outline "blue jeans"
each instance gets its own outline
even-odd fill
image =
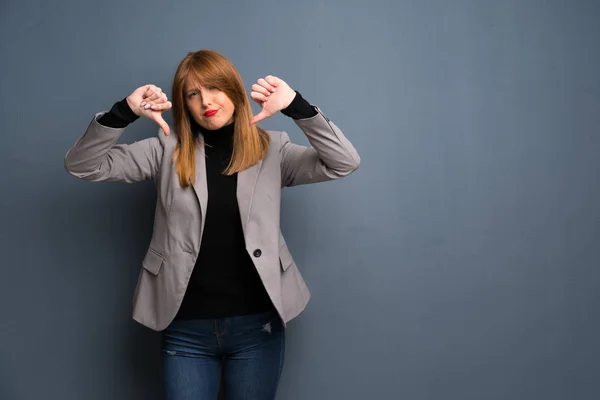
[[[275,396],[284,360],[285,330],[276,311],[269,311],[264,313],[242,316],[213,319],[175,320],[163,333],[163,387],[166,400],[216,400],[221,383],[227,400],[273,400]]]

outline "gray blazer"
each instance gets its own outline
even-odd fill
[[[125,129],[106,128],[96,121],[104,113],[98,113],[91,122],[84,135],[79,138],[65,156],[65,168],[72,176],[91,181],[113,181],[132,182],[153,179],[157,190],[157,200],[152,238],[142,263],[133,300],[133,319],[156,331],[164,330],[175,317],[182,301],[199,252],[204,226],[203,214],[207,208],[207,189],[205,161],[204,147],[200,136],[196,152],[196,181],[192,187],[182,190],[172,159],[177,140],[174,133],[167,137],[159,128],[158,136],[139,141],[132,144],[115,144]],[[360,161],[358,153],[341,131],[317,108],[318,114],[311,118],[295,121],[307,137],[312,147],[307,147],[292,143],[285,132],[269,132],[272,141],[264,160],[238,174],[237,196],[246,246],[265,287],[284,324],[302,312],[310,297],[310,293],[290,253],[280,230],[280,197],[282,187],[327,181],[344,177],[358,168]]]

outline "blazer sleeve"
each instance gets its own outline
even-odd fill
[[[317,113],[314,117],[294,121],[308,138],[311,147],[302,146],[291,142],[287,133],[282,132],[280,152],[282,187],[314,183],[337,179],[347,176],[358,168],[360,164],[360,158],[356,150],[340,129],[325,116],[318,107],[314,107]]]
[[[101,125],[97,120],[105,113],[97,113],[88,127],[84,135],[80,137],[66,154],[64,161],[65,169],[72,175],[78,178],[96,182],[101,181],[115,181],[131,183],[155,178],[162,158],[163,148],[161,141],[167,139],[160,128],[158,137],[149,138],[130,144],[115,144],[126,128],[112,128]]]

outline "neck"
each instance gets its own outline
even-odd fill
[[[227,147],[232,148],[233,144],[234,132],[235,124],[233,121],[231,124],[227,125],[215,130],[209,130],[199,126],[198,130],[202,135],[206,144],[215,147]]]

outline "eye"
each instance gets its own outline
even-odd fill
[[[188,93],[188,97],[191,98],[195,97],[197,94],[197,92],[193,91],[195,92],[192,92]]]

